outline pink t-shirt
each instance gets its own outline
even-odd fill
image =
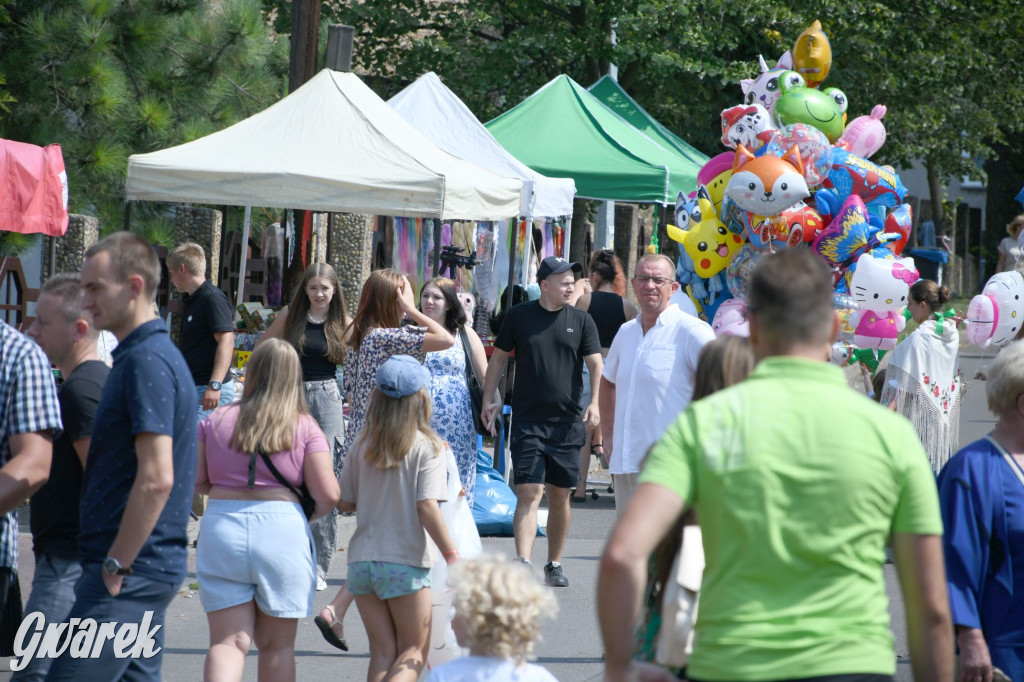
[[[230,444],[239,412],[238,405],[228,405],[217,409],[198,426],[198,441],[204,445],[208,479],[211,485],[231,489],[248,489],[248,471],[250,456],[235,449]],[[290,450],[268,454],[281,475],[297,488],[303,481],[303,465],[306,455],[317,452],[330,452],[323,433],[314,419],[307,415],[299,415],[293,430],[293,445]],[[266,466],[261,457],[257,457],[255,481],[255,488],[283,487]]]

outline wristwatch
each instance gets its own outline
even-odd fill
[[[214,391],[221,391],[222,384],[220,381],[212,380],[208,384],[209,388]]]
[[[132,571],[131,567],[122,566],[116,557],[107,557],[103,563],[103,569],[106,574],[111,575],[131,575]]]

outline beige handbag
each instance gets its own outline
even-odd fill
[[[680,668],[686,666],[693,649],[699,597],[705,560],[700,526],[686,524],[683,528],[682,546],[675,558],[669,579],[663,589],[661,612],[662,620],[658,635],[655,658],[657,663],[667,667]]]

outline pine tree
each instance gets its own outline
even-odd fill
[[[124,185],[128,155],[161,149],[202,137],[266,108],[283,95],[287,68],[287,39],[278,40],[261,9],[260,0],[48,0],[7,0],[12,23],[1,30],[0,61],[8,75],[8,89],[16,101],[0,122],[0,136],[41,145],[61,143],[68,172],[71,211],[99,216],[103,233],[122,228]],[[157,242],[168,240],[167,205],[142,203],[133,214],[133,222]]]

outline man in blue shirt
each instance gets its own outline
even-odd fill
[[[139,625],[138,644],[148,637],[147,646],[135,646],[128,657],[116,657],[120,647],[112,639],[104,642],[98,658],[73,658],[68,651],[52,667],[49,680],[105,679],[159,680],[165,611],[186,573],[187,547],[186,529],[193,493],[196,463],[196,421],[197,399],[188,367],[154,310],[155,292],[160,279],[160,265],[150,244],[133,233],[120,232],[105,238],[88,250],[82,271],[83,309],[92,314],[96,328],[110,330],[120,342],[113,353],[114,365],[106,383],[97,412],[83,482],[79,544],[83,575],[76,588],[76,601],[69,617],[114,623],[117,629],[126,624]]]

